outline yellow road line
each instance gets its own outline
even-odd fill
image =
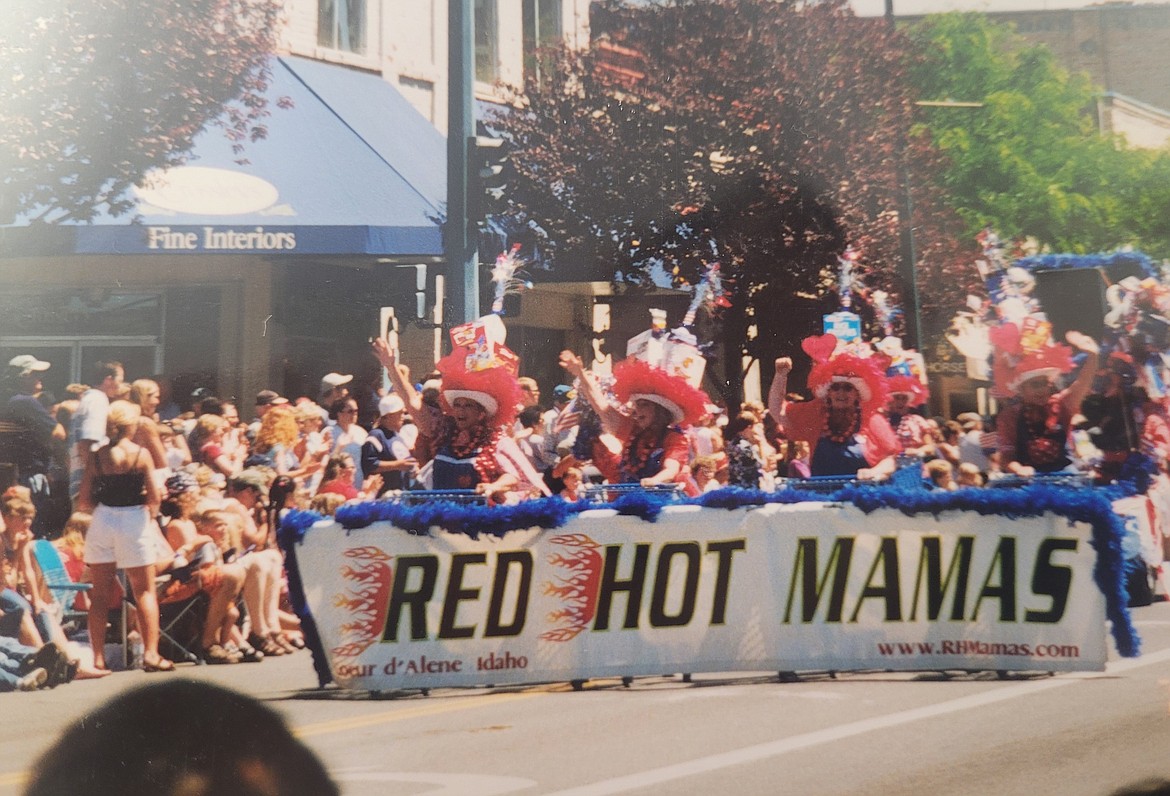
[[[498,705],[503,703],[529,699],[542,695],[541,691],[512,694],[486,695],[482,697],[455,698],[427,705],[339,719],[305,725],[295,728],[293,732],[298,738],[357,729],[380,724],[439,715],[451,712]]]

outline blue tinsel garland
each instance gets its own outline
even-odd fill
[[[770,504],[792,504],[811,501],[849,503],[866,513],[889,508],[910,516],[927,513],[936,517],[951,509],[1012,518],[1035,517],[1048,512],[1091,526],[1091,543],[1096,553],[1094,580],[1106,598],[1107,615],[1119,653],[1124,657],[1136,657],[1140,652],[1140,640],[1129,616],[1125,579],[1126,565],[1122,551],[1124,521],[1112,511],[1111,500],[1143,492],[1148,476],[1144,468],[1135,466],[1132,480],[1104,489],[1083,489],[1038,485],[1014,489],[963,489],[951,492],[886,486],[851,485],[827,495],[791,489],[768,492],[730,487],[685,500],[672,500],[655,493],[629,493],[610,504],[568,503],[559,498],[546,498],[506,507],[469,506],[445,502],[408,506],[386,500],[346,505],[337,511],[336,521],[351,532],[384,521],[410,533],[425,534],[434,526],[449,532],[500,537],[510,531],[538,527],[551,530],[565,524],[572,515],[588,509],[607,508],[654,523],[665,504],[697,505],[709,508],[733,509]],[[312,650],[319,677],[325,656],[306,603],[295,560],[295,547],[313,523],[324,518],[312,512],[294,511],[285,516],[279,531],[280,546],[286,551],[290,580],[290,596],[297,614],[306,622],[306,639]]]
[[[1107,269],[1119,266],[1137,266],[1145,277],[1157,277],[1157,272],[1150,258],[1142,252],[1116,252],[1084,255],[1068,254],[1054,254],[1020,258],[1012,264],[1030,271],[1041,270],[1099,268]]]

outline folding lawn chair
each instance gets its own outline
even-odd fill
[[[74,609],[74,600],[77,594],[92,589],[92,584],[74,582],[66,570],[59,552],[48,540],[38,539],[33,542],[33,554],[51,596],[59,611],[61,627],[69,634],[71,629],[75,632],[86,627],[88,612]]]
[[[210,600],[200,587],[197,576],[198,561],[185,567],[172,570],[156,579],[156,591],[158,596],[160,635],[159,651],[162,656],[176,662],[204,663],[197,652],[200,647],[202,632]],[[123,602],[122,633],[124,665],[129,666],[130,660],[128,613],[136,607],[133,594],[123,574],[119,572],[125,596]]]

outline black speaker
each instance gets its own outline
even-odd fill
[[[1035,270],[1036,283],[1035,294],[1053,327],[1053,339],[1061,343],[1067,331],[1074,330],[1079,331],[1097,340],[1101,340],[1104,333],[1104,319],[1107,309],[1105,294],[1107,283],[1105,276],[1099,268]]]

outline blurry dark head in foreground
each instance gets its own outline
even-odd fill
[[[1170,780],[1160,777],[1153,777],[1137,781],[1111,792],[1110,796],[1170,796]]]
[[[138,689],[119,696],[73,724],[39,760],[29,780],[26,796],[59,796],[63,794],[145,794],[169,796],[316,796],[340,793],[312,752],[294,738],[278,714],[248,696],[201,682],[176,679]]]

